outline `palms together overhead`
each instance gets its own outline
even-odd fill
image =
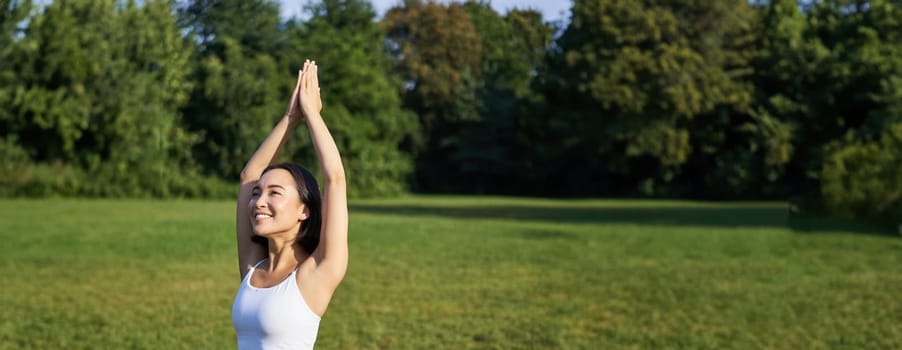
[[[317,72],[317,66],[315,62],[307,60],[303,67],[299,81],[299,92],[298,90],[299,103],[304,116],[309,118],[310,117],[319,115],[322,108]]]
[[[292,94],[286,114],[293,122],[297,122],[304,117],[308,117],[319,114],[322,108],[322,104],[319,89],[317,73],[317,67],[314,61],[306,60],[302,69],[298,73],[298,79],[294,90]]]

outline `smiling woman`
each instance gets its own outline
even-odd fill
[[[266,223],[274,222],[272,210],[256,207],[261,197],[265,197],[268,190],[275,198],[269,198],[274,206],[284,206],[298,203],[302,204],[302,212],[297,214],[301,221],[297,239],[302,248],[308,252],[314,252],[319,243],[322,218],[321,207],[321,196],[318,184],[313,174],[302,166],[292,163],[282,163],[268,166],[264,171],[256,186],[252,190],[252,198],[248,209],[252,211],[254,226],[256,235],[252,236],[253,241],[268,248],[268,240],[258,227]],[[296,190],[299,201],[294,200],[293,194]],[[289,197],[292,200],[284,200]]]
[[[346,273],[348,260],[347,234],[348,220],[345,175],[338,149],[320,114],[322,108],[315,62],[307,61],[301,71],[286,114],[263,142],[242,171],[237,205],[236,224],[239,270],[241,283],[233,304],[232,317],[239,349],[310,349],[315,343],[321,317],[325,312],[334,292]],[[291,163],[271,164],[276,159],[283,142],[302,119],[306,120],[322,169],[325,187],[322,193],[314,175],[302,166]]]

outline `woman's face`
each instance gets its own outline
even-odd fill
[[[307,218],[305,206],[301,203],[295,181],[289,171],[282,169],[272,169],[261,176],[253,190],[248,207],[253,230],[256,234],[265,237],[283,233],[293,238],[299,231],[301,221]]]

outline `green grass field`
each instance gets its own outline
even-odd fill
[[[705,203],[680,201],[556,200],[432,196],[351,202],[350,270],[322,321],[317,346],[324,349],[453,349],[564,348],[587,349],[897,349],[902,348],[902,237],[859,226],[818,219],[788,221],[784,204],[777,203]],[[0,349],[226,349],[236,347],[230,317],[231,302],[238,286],[233,225],[233,202],[126,200],[32,200],[0,199]]]

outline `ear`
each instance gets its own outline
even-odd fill
[[[298,222],[301,222],[305,220],[309,217],[309,211],[307,206],[305,205],[304,204],[298,212]]]

